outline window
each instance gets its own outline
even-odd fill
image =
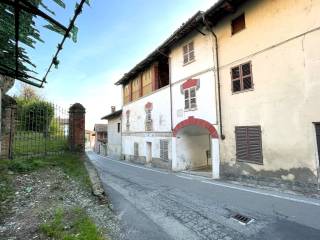
[[[191,87],[193,88],[186,89],[184,90],[185,104],[185,110],[195,110],[197,106],[196,101],[196,87]]]
[[[168,141],[166,140],[160,140],[160,158],[163,160],[168,161]]]
[[[152,131],[152,122],[151,113],[151,109],[146,109],[146,113],[145,126],[145,130],[148,131]]]
[[[235,127],[236,146],[236,155],[237,161],[243,161],[260,164],[263,164],[262,147],[261,127],[259,126],[243,126],[239,127]]]
[[[126,113],[126,131],[129,132],[130,130],[130,113],[129,109]]]
[[[231,25],[232,31],[232,35],[233,35],[242,30],[245,29],[245,16],[246,15],[242,14],[236,18],[232,20]]]
[[[183,46],[183,63],[186,64],[187,64],[195,60],[194,47],[194,43],[192,42],[189,43]]]
[[[231,69],[232,87],[232,92],[234,93],[243,91],[248,90],[253,88],[252,73],[251,61],[247,63],[243,64],[235,67]]]
[[[121,131],[121,123],[117,123],[117,132],[120,133]]]
[[[134,155],[135,157],[139,156],[139,144],[135,142],[134,145]]]

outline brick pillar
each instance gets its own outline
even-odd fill
[[[85,150],[85,108],[79,103],[74,103],[69,109],[69,148],[71,151],[78,152],[84,152]]]
[[[1,156],[7,158],[12,159],[13,157],[13,142],[16,124],[15,125],[15,120],[17,112],[17,107],[14,105],[5,108],[3,113],[2,114],[2,131],[1,152]]]

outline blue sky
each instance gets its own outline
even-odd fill
[[[91,7],[86,7],[75,24],[79,27],[78,43],[74,44],[70,39],[59,56],[60,64],[58,70],[54,69],[49,75],[44,89],[38,90],[39,94],[47,99],[65,107],[69,107],[71,103],[80,102],[87,108],[86,123],[86,128],[92,130],[94,123],[103,122],[99,119],[110,112],[110,106],[115,105],[118,110],[121,106],[121,88],[113,85],[119,78],[145,57],[159,45],[175,30],[190,17],[199,10],[205,10],[214,4],[217,0],[124,0],[118,1],[92,0]],[[30,51],[30,55],[37,66],[37,71],[41,78],[56,50],[57,43],[61,40],[61,36],[46,30],[41,30],[42,36],[46,44],[38,44],[36,50]],[[68,8],[64,10],[53,7],[60,21],[66,24],[72,13],[75,2],[67,0]],[[15,88],[11,90],[11,94],[17,93],[20,84],[16,84]],[[44,22],[38,21],[39,26]]]

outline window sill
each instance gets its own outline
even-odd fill
[[[239,94],[247,92],[254,91],[254,88],[250,88],[250,89],[243,90],[235,92],[232,92],[232,96],[233,95]]]
[[[186,63],[183,63],[182,67],[183,66],[184,67],[196,61],[195,59]]]
[[[195,111],[198,109],[196,108],[192,108],[188,109],[184,109],[184,112]]]
[[[263,162],[258,162],[247,160],[236,159],[236,162],[245,163],[258,165],[262,165],[260,166],[264,165]]]

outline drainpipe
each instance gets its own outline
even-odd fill
[[[216,35],[210,26],[205,17],[205,15],[203,12],[202,17],[203,23],[204,23],[208,31],[211,33],[215,40],[215,57],[213,57],[213,61],[216,62],[216,70],[217,74],[216,75],[217,79],[218,97],[218,104],[219,118],[219,122],[220,128],[219,126],[220,132],[220,137],[223,141],[225,139],[225,135],[223,133],[222,115],[221,100],[221,93],[220,80],[219,63],[218,44],[217,36]]]

